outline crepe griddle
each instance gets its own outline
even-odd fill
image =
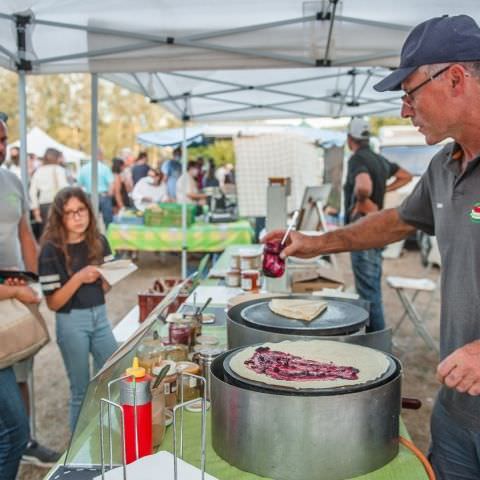
[[[269,307],[270,298],[265,301],[258,302],[244,308],[241,312],[241,317],[247,324],[256,328],[271,331],[304,335],[339,335],[352,333],[357,331],[364,325],[368,318],[368,312],[364,309],[351,303],[332,300],[328,300],[327,308],[319,315],[311,321],[306,321],[291,319],[273,312]]]
[[[399,363],[392,357],[386,354],[385,355],[388,359],[389,366],[385,372],[379,377],[361,384],[358,384],[317,389],[304,389],[290,388],[285,386],[273,385],[245,378],[234,372],[230,365],[231,359],[244,348],[240,348],[227,353],[223,360],[223,367],[224,373],[229,382],[242,388],[267,393],[272,393],[284,395],[318,396],[321,395],[337,395],[358,392],[378,387],[388,382],[397,372],[400,367]],[[258,347],[263,345],[256,345],[253,347]]]

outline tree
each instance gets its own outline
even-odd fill
[[[27,75],[27,129],[37,125],[58,141],[73,148],[89,152],[91,148],[90,133],[90,117],[91,113],[90,92],[90,76],[83,74],[71,74],[67,75]],[[128,91],[105,81],[99,80],[99,141],[107,158],[112,158],[124,147],[135,148],[137,133],[148,130],[158,130],[177,126],[181,123],[171,114],[159,105],[150,104],[148,100],[142,96]],[[17,139],[19,135],[18,90],[18,79],[17,74],[3,70],[0,74],[0,84],[2,88],[2,104],[0,109],[9,115],[9,135],[11,140]]]

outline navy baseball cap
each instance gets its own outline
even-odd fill
[[[446,15],[441,17],[432,18],[416,26],[410,33],[405,41],[401,51],[400,66],[388,76],[374,86],[375,91],[392,91],[401,89],[401,83],[420,66],[431,64],[476,61],[480,60],[480,28],[472,17],[466,15],[450,16]]]

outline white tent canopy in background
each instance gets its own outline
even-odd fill
[[[83,161],[84,161],[89,159],[89,155],[81,151],[69,147],[57,141],[48,135],[48,134],[38,127],[35,127],[28,132],[27,137],[28,153],[33,153],[38,157],[43,157],[44,154],[47,148],[53,148],[59,150],[63,155],[67,163],[74,164],[77,172]],[[15,147],[20,147],[20,139],[8,145],[10,148]]]
[[[312,142],[317,143],[326,148],[333,146],[342,146],[345,142],[347,136],[343,133],[330,130],[305,127],[297,127],[269,125],[213,125],[197,125],[186,128],[186,141],[188,145],[202,141],[204,137],[224,138],[243,137],[278,134],[298,135],[303,137]],[[184,129],[170,129],[162,131],[141,133],[137,135],[138,143],[146,145],[179,147],[183,140]]]
[[[378,67],[332,68],[317,68],[196,71],[182,71],[158,73],[138,73],[107,74],[102,77],[128,89],[149,97],[151,101],[160,103],[176,116],[182,118],[186,108],[187,115],[198,121],[213,120],[218,121],[310,117],[326,116],[331,117],[363,115],[398,115],[401,105],[399,93],[379,93],[373,90],[373,85],[389,73],[387,69]]]

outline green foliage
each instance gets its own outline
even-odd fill
[[[89,75],[81,74],[72,74],[68,75],[57,75],[27,76],[27,129],[38,126],[58,141],[73,148],[89,152],[91,148],[90,137],[91,128],[90,123],[91,108],[90,99],[91,80]],[[99,81],[99,140],[106,158],[109,159],[118,154],[122,148],[128,147],[138,151],[144,149],[138,145],[135,149],[137,133],[146,131],[177,127],[181,124],[176,118],[160,106],[151,104],[141,95],[131,93],[108,82]],[[2,101],[0,109],[9,115],[9,133],[10,141],[16,140],[19,136],[18,93],[18,79],[16,74],[0,69],[0,84],[2,88]],[[152,151],[154,157],[158,153]]]
[[[212,158],[216,166],[224,165],[228,163],[235,164],[235,157],[233,143],[231,140],[217,140],[213,143],[205,146],[189,147],[188,151],[189,159],[194,160],[201,155],[205,158]]]
[[[411,121],[408,119],[404,119],[397,117],[372,117],[369,119],[373,135],[378,135],[379,129],[384,126],[408,125],[411,125]]]

